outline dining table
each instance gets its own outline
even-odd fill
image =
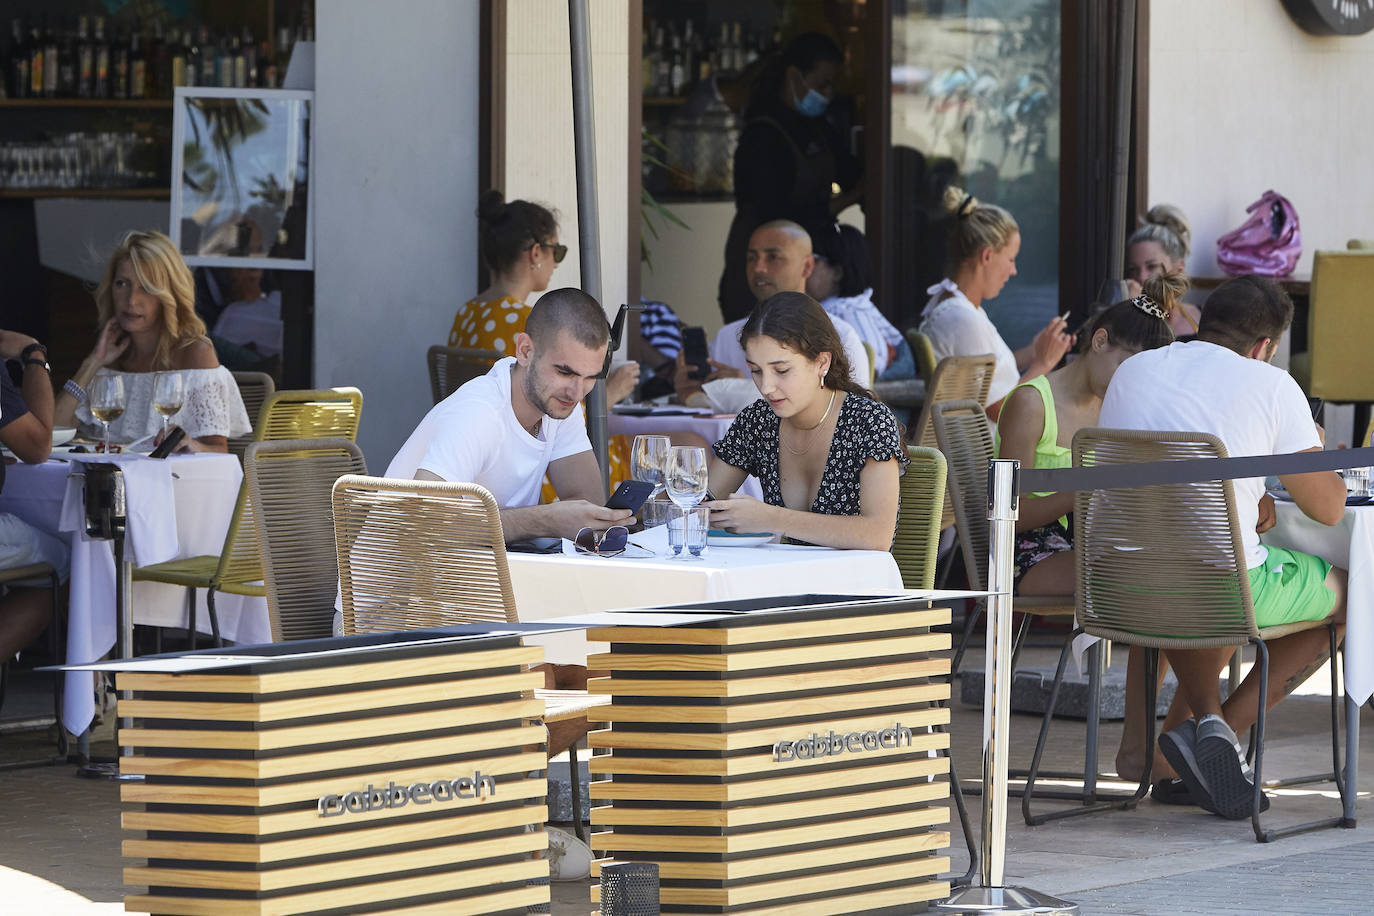
[[[1342,673],[1345,693],[1346,725],[1349,736],[1345,778],[1351,785],[1357,781],[1360,709],[1374,694],[1374,504],[1348,505],[1339,524],[1328,526],[1310,518],[1292,501],[1275,497],[1276,524],[1260,536],[1263,544],[1316,555],[1348,572]],[[1347,797],[1345,816],[1354,822],[1354,792]]]
[[[633,413],[611,410],[608,420],[608,430],[613,435],[625,435],[632,437],[643,434],[665,434],[675,431],[683,431],[695,433],[707,441],[708,447],[722,438],[735,419],[736,414],[716,414],[706,409],[668,406],[652,409],[650,413],[637,410]],[[749,476],[736,492],[759,499],[763,499],[761,484],[755,476]]]
[[[37,528],[64,540],[71,549],[70,587],[67,618],[66,663],[77,664],[97,661],[114,647],[118,628],[115,593],[117,579],[112,542],[86,536],[82,466],[89,461],[118,464],[124,478],[126,505],[125,559],[137,566],[221,552],[243,475],[238,458],[228,454],[197,453],[154,459],[135,451],[107,455],[54,450],[54,457],[43,464],[10,464],[0,499],[0,511],[11,513]],[[134,582],[129,600],[134,624],[185,629],[189,625],[186,588],[151,582]],[[230,641],[251,644],[271,642],[266,603],[262,598],[222,594],[215,599],[222,636]],[[92,672],[69,672],[66,677],[62,723],[71,733],[80,735],[93,721],[96,703]],[[197,631],[210,632],[204,590],[197,590]]]

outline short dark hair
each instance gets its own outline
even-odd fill
[[[602,307],[594,298],[577,288],[562,288],[545,293],[534,304],[526,320],[524,330],[534,341],[536,350],[541,350],[554,342],[560,332],[567,331],[582,345],[589,348],[605,347],[609,341],[609,327]]]
[[[873,287],[873,274],[870,252],[863,233],[850,224],[831,224],[811,231],[814,253],[842,269],[837,293],[844,297],[854,297]]]
[[[1270,279],[1251,274],[1229,280],[1217,287],[1208,298],[1202,310],[1198,335],[1244,355],[1259,341],[1265,338],[1276,340],[1291,326],[1294,310],[1292,301],[1284,290]]]
[[[496,189],[489,189],[480,195],[477,213],[479,221],[479,243],[481,256],[488,269],[498,273],[507,271],[516,263],[522,253],[536,243],[546,243],[557,233],[557,221],[552,211],[536,203],[522,200],[505,201],[502,192]]]
[[[822,62],[831,62],[842,66],[844,62],[844,53],[832,38],[820,32],[805,32],[794,37],[763,69],[750,93],[746,114],[750,116],[760,113],[775,103],[779,95],[788,66],[795,66],[804,76],[810,73]]]

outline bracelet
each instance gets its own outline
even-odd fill
[[[70,394],[80,403],[86,403],[88,399],[86,391],[72,379],[68,379],[63,386],[64,391]]]

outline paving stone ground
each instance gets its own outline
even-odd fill
[[[1077,901],[1085,914],[1175,914],[1302,913],[1347,914],[1374,912],[1374,755],[1374,713],[1364,711],[1358,830],[1324,830],[1267,844],[1255,843],[1248,822],[1227,822],[1196,809],[1160,806],[1146,800],[1136,810],[1057,821],[1034,829],[1024,826],[1016,799],[1008,816],[1007,882]],[[71,764],[0,772],[0,914],[56,916],[123,913],[122,896],[137,890],[123,885],[117,784],[75,778]],[[1330,760],[1325,698],[1319,694],[1291,697],[1270,716],[1265,775],[1284,776],[1315,772]],[[1285,791],[1274,798],[1270,815],[1276,825],[1303,822],[1338,810],[1331,786],[1307,786]],[[982,712],[955,702],[951,731],[957,760],[965,774],[977,772]],[[1083,724],[1069,720],[1057,722],[1046,766],[1065,769],[1081,766]],[[50,753],[46,733],[0,734],[0,763]],[[563,916],[588,915],[589,881],[554,885],[554,913]],[[1037,717],[1013,716],[1013,766],[1026,766],[1039,723]],[[1110,770],[1121,728],[1108,722],[1102,730],[1099,750],[1103,767]],[[955,873],[963,873],[969,859],[955,818],[950,856]],[[1023,654],[1027,665],[1051,664],[1054,650],[1032,649]],[[108,722],[97,733],[94,752],[112,752]],[[1319,690],[1327,676],[1319,671],[1307,688]],[[969,799],[976,832],[980,798]],[[25,698],[14,695],[6,703],[6,716]],[[1113,660],[1125,665],[1124,651]]]

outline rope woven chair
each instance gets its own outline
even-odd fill
[[[366,474],[366,462],[360,449],[352,440],[338,438],[251,443],[245,455],[245,474],[262,561],[272,641],[331,637],[338,578],[332,510],[332,493],[335,480],[347,474]]]
[[[0,586],[46,587],[50,589],[51,613],[48,631],[51,665],[61,665],[65,658],[65,640],[62,633],[62,621],[58,599],[59,580],[57,570],[49,564],[42,562],[0,570]],[[54,714],[57,732],[57,757],[26,761],[6,762],[0,769],[9,769],[35,765],[44,765],[65,761],[68,753],[68,735],[62,724],[62,714],[65,672],[53,671]],[[8,659],[0,659],[0,708],[5,700]]]
[[[932,421],[934,405],[942,402],[969,399],[981,405],[986,403],[995,368],[995,357],[990,354],[972,356],[948,357],[940,361],[927,388],[925,401],[917,423],[909,433],[911,440],[917,445],[928,448],[939,448]],[[955,523],[952,495],[948,489],[940,522],[942,530]]]
[[[936,449],[908,445],[906,449],[910,463],[900,482],[900,510],[897,527],[891,550],[900,570],[905,588],[930,589],[934,587],[942,510],[945,501],[947,466],[944,456]]]
[[[252,422],[254,427],[247,436],[228,439],[228,450],[241,459],[249,443],[254,441],[262,406],[275,391],[275,383],[272,377],[264,372],[232,372],[248,416]]]
[[[508,355],[494,350],[438,346],[431,346],[427,352],[427,362],[434,404],[439,403],[468,381],[486,374],[497,361]]]
[[[261,409],[255,431],[255,440],[260,441],[337,438],[356,440],[363,400],[362,392],[352,386],[318,390],[280,390],[269,396]]]
[[[348,474],[334,483],[333,506],[344,634],[436,627],[471,622],[518,622],[498,506],[490,492],[476,484],[378,478]],[[546,704],[545,723],[584,717],[588,706],[609,703],[609,697],[589,697],[585,691],[534,691]],[[579,767],[575,742],[569,751],[575,832],[580,839],[587,840],[580,804]]]
[[[1153,707],[1159,650],[1254,646],[1260,674],[1258,715],[1251,742],[1255,788],[1252,828],[1261,843],[1311,829],[1350,825],[1335,817],[1270,831],[1261,826],[1262,760],[1268,656],[1264,641],[1312,628],[1327,627],[1332,655],[1331,682],[1332,773],[1272,785],[1320,780],[1334,780],[1342,797],[1355,788],[1343,782],[1339,724],[1341,709],[1337,630],[1331,619],[1257,628],[1232,481],[1215,481],[1078,492],[1075,503],[1078,612],[1081,632],[1146,649],[1147,710]],[[1214,435],[1192,432],[1131,431],[1091,428],[1076,433],[1073,446],[1075,467],[1228,457],[1224,444]],[[1154,716],[1146,715],[1146,748],[1154,747]],[[1032,766],[1034,772],[1048,731],[1045,722]],[[1149,756],[1139,796],[1149,781]],[[1059,663],[1061,672],[1067,659],[1067,648]]]

